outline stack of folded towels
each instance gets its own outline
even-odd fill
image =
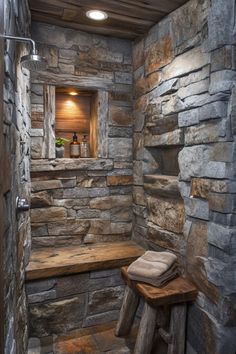
[[[129,266],[127,271],[130,279],[135,280],[140,282],[144,282],[158,287],[162,286],[179,275],[177,261],[177,257],[173,254],[169,252],[164,252],[146,251],[143,256],[140,257]]]

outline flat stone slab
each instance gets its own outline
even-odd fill
[[[176,198],[181,197],[178,184],[178,176],[158,175],[144,175],[144,188],[146,192],[152,196],[154,195],[158,195],[171,198]]]
[[[73,246],[53,249],[47,248],[43,249],[33,250],[31,254],[31,259],[26,271],[26,279],[31,280],[51,277],[61,275],[65,275],[86,272],[88,271],[120,267],[129,264],[143,254],[146,251],[141,247],[132,241],[125,241],[121,242],[115,242],[89,246]]]
[[[50,160],[40,159],[36,160],[32,160],[31,165],[31,173],[38,172],[50,171],[81,170],[103,170],[108,171],[113,169],[113,159],[86,158],[79,158],[75,159],[69,158],[62,158],[58,159]]]

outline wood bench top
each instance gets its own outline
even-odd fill
[[[51,277],[85,272],[93,270],[97,270],[113,268],[118,268],[122,266],[130,264],[145,252],[145,250],[134,242],[129,240],[121,242],[104,243],[86,246],[71,246],[60,248],[45,248],[33,250],[31,254],[30,261],[26,271],[26,279],[31,280]]]
[[[161,288],[156,287],[145,283],[139,282],[134,281],[129,279],[127,271],[128,267],[127,266],[121,268],[122,275],[124,279],[130,287],[134,288],[151,306],[155,307],[177,303],[187,302],[195,300],[197,296],[198,291],[194,284],[189,281],[189,280],[182,277],[178,277],[174,279],[165,285]]]

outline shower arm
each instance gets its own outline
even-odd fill
[[[7,35],[4,35],[0,34],[0,37],[11,40],[14,40],[20,42],[27,42],[31,44],[32,46],[32,54],[35,55],[37,54],[36,48],[35,41],[34,42],[31,38],[19,37]]]

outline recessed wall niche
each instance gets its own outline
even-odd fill
[[[96,92],[92,91],[82,90],[75,87],[56,87],[55,104],[55,136],[58,137],[65,138],[72,141],[73,132],[76,132],[79,142],[81,142],[85,134],[90,145],[91,157],[96,157],[96,119],[97,121],[95,105],[96,97]],[[65,157],[69,159],[70,155],[69,147],[70,142],[65,143]]]

